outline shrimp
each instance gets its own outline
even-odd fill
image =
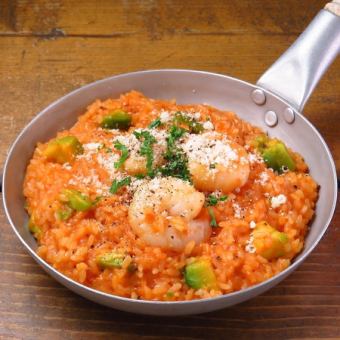
[[[218,190],[224,193],[229,193],[235,189],[243,186],[248,180],[250,169],[246,150],[241,146],[235,142],[229,140],[219,133],[215,132],[209,132],[199,135],[190,135],[182,146],[188,157],[188,166],[195,188],[204,191],[214,191]]]
[[[146,244],[179,251],[183,250],[190,241],[194,241],[196,245],[204,241],[210,236],[211,230],[209,223],[209,218],[202,211],[205,201],[205,197],[203,193],[199,192],[190,184],[179,179],[171,177],[155,178],[139,186],[135,193],[129,208],[128,216],[129,222],[135,234],[141,238]]]

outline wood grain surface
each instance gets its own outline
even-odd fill
[[[3,165],[8,148],[21,129],[42,109],[57,98],[82,85],[111,75],[138,70],[164,68],[184,68],[204,70],[226,74],[254,82],[269,65],[291,44],[326,1],[316,0],[247,0],[129,1],[24,0],[0,0],[0,115],[1,119],[0,140],[0,170]],[[130,339],[139,337],[150,338],[200,338],[211,339],[234,338],[340,338],[340,204],[326,235],[307,261],[287,279],[269,292],[241,305],[199,316],[168,318],[140,316],[124,313],[99,306],[75,295],[49,277],[26,253],[9,226],[1,207],[0,214],[0,339]],[[323,78],[306,107],[304,112],[325,138],[333,154],[340,176],[340,60],[338,59]]]

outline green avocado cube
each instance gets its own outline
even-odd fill
[[[256,253],[260,255],[269,260],[284,256],[291,251],[291,246],[287,234],[283,232],[280,232],[271,226],[266,222],[262,221],[262,222],[257,223],[255,228],[253,232],[253,244],[256,250]]]
[[[280,173],[282,173],[285,168],[294,171],[296,167],[295,163],[289,152],[286,147],[282,142],[275,140],[271,140],[264,149],[262,153],[263,158],[267,166]]]
[[[33,235],[36,239],[39,239],[42,233],[42,231],[41,229],[36,223],[33,215],[31,215],[28,224],[28,228],[29,230]]]
[[[266,146],[269,141],[269,137],[267,135],[263,134],[262,134],[258,136],[251,142],[251,145],[254,147],[261,153],[263,152]]]
[[[103,118],[101,123],[100,126],[105,129],[115,129],[126,130],[131,126],[132,118],[130,114],[122,110],[116,110],[111,112]]]
[[[43,155],[50,161],[62,164],[73,161],[76,155],[83,153],[83,149],[82,145],[76,137],[72,136],[64,136],[66,137],[57,138],[48,143],[47,147],[43,151]]]
[[[209,260],[201,259],[202,260],[197,260],[187,265],[184,270],[184,275],[185,283],[190,287],[196,289],[205,288],[209,289],[213,289],[217,287],[216,277],[212,266]]]
[[[98,256],[97,261],[98,265],[102,268],[121,268],[125,257],[123,254],[119,254],[114,252],[108,252],[110,253],[106,253],[100,256]]]
[[[62,192],[62,201],[63,201],[68,204],[71,209],[78,211],[86,211],[91,208],[93,204],[89,197],[86,195],[76,190],[70,189],[64,189]]]

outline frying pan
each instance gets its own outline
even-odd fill
[[[255,85],[228,76],[198,71],[171,69],[147,71],[124,74],[97,81],[74,91],[53,103],[37,115],[23,130],[12,145],[5,164],[3,176],[3,199],[6,215],[14,231],[31,256],[54,278],[73,291],[95,302],[118,309],[135,313],[157,315],[174,315],[195,314],[219,309],[239,303],[262,293],[277,284],[298,267],[318,243],[328,227],[335,209],[337,190],[336,172],[333,159],[325,142],[313,125],[300,113],[320,78],[340,51],[340,20],[339,15],[340,1],[336,0],[321,10],[308,27],[292,46],[266,71]],[[243,119],[267,131],[271,135],[283,140],[293,149],[303,155],[313,177],[320,185],[319,199],[317,204],[315,217],[306,240],[304,249],[287,269],[269,280],[252,287],[222,296],[200,300],[173,302],[147,301],[124,298],[107,294],[82,285],[58,272],[36,254],[37,244],[27,228],[28,217],[24,209],[24,198],[22,192],[23,181],[27,164],[38,141],[45,141],[53,137],[57,131],[71,127],[89,104],[95,100],[115,97],[134,88],[153,98],[167,99],[176,98],[178,103],[205,103],[223,110],[233,110]]]

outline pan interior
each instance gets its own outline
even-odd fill
[[[156,71],[137,72],[109,78],[93,83],[75,91],[52,104],[40,113],[23,131],[13,145],[8,157],[4,174],[4,203],[10,220],[16,231],[31,249],[36,249],[36,242],[26,229],[27,216],[24,209],[24,200],[22,192],[22,187],[26,166],[38,141],[45,141],[54,136],[58,130],[71,127],[89,104],[96,99],[114,98],[127,91],[136,90],[143,92],[147,97],[162,99],[176,99],[178,103],[194,104],[205,103],[223,110],[235,111],[241,118],[269,132],[269,136],[275,136],[284,141],[294,150],[302,154],[310,168],[311,174],[320,186],[319,198],[316,210],[316,215],[306,241],[304,250],[297,259],[303,257],[318,241],[327,227],[334,210],[336,195],[336,178],[334,164],[328,149],[323,140],[309,122],[298,113],[293,124],[286,123],[283,117],[283,113],[287,106],[284,102],[267,92],[265,105],[256,105],[251,99],[250,94],[256,87],[250,84],[225,76],[205,72],[181,70],[161,70]],[[278,116],[278,124],[272,128],[267,127],[264,122],[264,114],[269,110],[274,110]]]

